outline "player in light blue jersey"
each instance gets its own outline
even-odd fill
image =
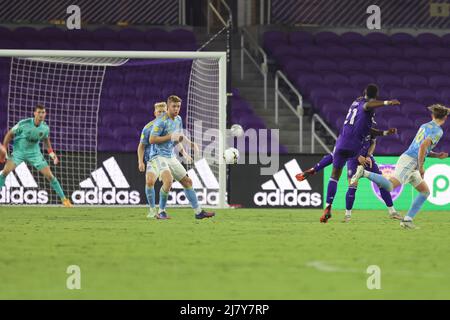
[[[181,106],[181,98],[171,95],[167,101],[168,109],[167,113],[158,118],[154,124],[150,136],[150,143],[154,145],[154,153],[150,160],[151,166],[151,170],[162,180],[163,184],[160,190],[159,211],[156,217],[159,219],[167,219],[169,218],[165,210],[168,196],[170,190],[174,179],[181,183],[184,188],[185,195],[191,204],[194,210],[196,219],[201,219],[213,217],[216,213],[203,211],[199,204],[196,193],[193,189],[191,178],[188,175],[186,170],[176,157],[174,150],[175,146],[179,147],[185,159],[192,162],[192,160],[182,147],[182,143],[186,143],[198,151],[198,146],[183,135],[182,131],[183,127],[182,120],[179,114]]]
[[[156,122],[157,118],[161,116],[167,112],[167,104],[164,102],[161,102],[154,104],[154,113],[155,119],[149,122],[143,129],[140,137],[140,141],[137,152],[138,154],[138,167],[140,172],[146,171],[146,182],[145,191],[147,200],[149,207],[149,212],[147,216],[149,218],[154,217],[156,213],[155,210],[155,192],[154,187],[157,177],[151,169],[150,159],[154,156],[154,145],[150,144],[150,134],[153,128],[154,123]]]
[[[380,175],[364,170],[364,166],[359,166],[356,173],[351,179],[351,183],[355,182],[360,178],[364,176],[374,182],[380,187],[391,191],[396,187],[402,184],[410,183],[419,193],[410,208],[407,214],[403,219],[400,224],[403,228],[414,228],[413,219],[420,209],[430,194],[430,191],[426,183],[423,179],[424,175],[424,163],[426,156],[443,159],[448,157],[448,153],[444,152],[436,153],[431,151],[439,141],[443,134],[442,126],[445,122],[449,113],[449,109],[442,105],[438,104],[434,104],[427,108],[432,112],[432,121],[424,124],[420,127],[415,137],[410,146],[400,157],[396,165],[394,174],[389,180]]]

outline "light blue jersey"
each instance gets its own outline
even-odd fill
[[[432,142],[431,146],[425,151],[427,156],[431,150],[436,146],[443,134],[442,128],[433,121],[430,122],[423,124],[418,131],[413,141],[408,149],[404,154],[409,155],[409,156],[417,159],[420,147],[420,146],[425,139],[430,138]]]
[[[149,142],[150,135],[153,128],[153,125],[156,120],[156,119],[147,124],[142,130],[142,132],[140,138],[140,143],[141,143],[145,146],[144,155],[144,162],[146,163],[153,157],[154,157],[155,150],[154,149],[154,145]]]
[[[151,136],[164,136],[170,134],[174,132],[182,132],[183,126],[181,116],[177,116],[173,121],[167,113],[156,119],[153,125],[153,128],[151,132]],[[157,156],[161,156],[169,158],[175,156],[174,150],[175,142],[170,140],[163,143],[158,144],[154,144],[154,153],[150,160]]]

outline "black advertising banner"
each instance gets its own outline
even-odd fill
[[[229,203],[233,205],[252,208],[322,208],[323,194],[323,174],[322,172],[310,177],[306,180],[299,182],[295,179],[295,175],[315,165],[323,157],[315,155],[280,155],[278,170],[269,175],[265,175],[261,174],[261,168],[266,166],[259,164],[241,164],[230,166],[230,196]]]

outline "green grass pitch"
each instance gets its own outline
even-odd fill
[[[402,230],[397,221],[389,220],[385,211],[356,211],[350,224],[342,224],[343,212],[336,212],[328,224],[319,224],[320,210],[296,210],[252,209],[218,210],[216,218],[196,222],[190,209],[171,209],[172,221],[147,220],[145,208],[56,208],[0,207],[0,299],[318,299],[450,299],[450,216],[448,212],[420,212],[416,220],[419,230]],[[68,265],[78,265],[81,270],[81,290],[69,290],[66,286]],[[366,271],[369,265],[378,265],[381,271],[381,289],[368,290],[366,282],[369,276]]]

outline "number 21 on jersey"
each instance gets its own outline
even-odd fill
[[[350,108],[345,120],[344,125],[348,124],[353,125],[358,111],[358,108]]]

